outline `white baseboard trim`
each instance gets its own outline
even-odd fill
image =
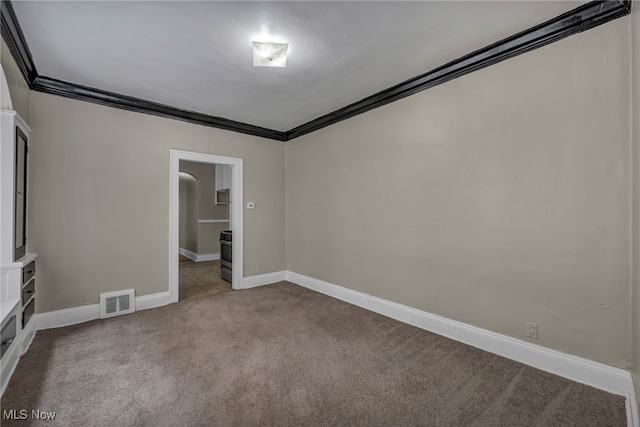
[[[82,323],[100,318],[100,309],[99,304],[92,304],[49,312],[41,313],[35,315],[36,325],[36,329],[39,330],[62,327]]]
[[[280,272],[275,272],[257,275],[245,277],[244,276],[242,285],[239,289],[247,289],[259,286],[275,283],[281,281],[286,280],[286,271],[278,271]]]
[[[34,317],[21,332],[22,348],[21,354],[26,353],[32,342],[35,336],[36,332],[36,322]]]
[[[204,262],[208,261],[219,260],[220,258],[220,254],[218,253],[211,253],[207,254],[198,254],[197,257],[196,262]]]
[[[170,295],[168,291],[159,293],[135,297],[136,311],[154,308],[164,306],[170,304]]]
[[[220,259],[220,254],[216,253],[198,254],[183,248],[179,248],[179,254],[184,256],[190,259],[195,262],[200,262],[211,261]]]
[[[631,375],[628,371],[553,350],[504,335],[449,319],[323,281],[287,270],[285,280],[403,322],[447,337],[481,349],[569,379],[613,393],[627,397],[629,406],[637,406],[635,398],[631,393],[633,389]],[[632,411],[631,425],[638,426],[637,408]]]
[[[188,258],[195,262],[196,260],[197,262],[197,254],[193,252],[183,248],[179,248],[179,254]]]
[[[37,314],[34,316],[36,321],[36,330],[41,330],[62,327],[82,323],[100,318],[100,309],[99,304],[92,304],[83,306]],[[158,307],[166,305],[170,302],[169,292],[162,292],[154,294],[137,297],[135,299],[135,305],[136,311]]]

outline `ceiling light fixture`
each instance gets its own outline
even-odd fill
[[[254,41],[252,42],[253,48],[253,66],[258,67],[286,67],[286,62],[289,43],[262,42]]]

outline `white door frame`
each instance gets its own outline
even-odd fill
[[[233,225],[233,240],[232,255],[233,259],[232,284],[232,289],[242,289],[243,271],[243,161],[244,159],[171,149],[170,154],[170,174],[169,249],[169,293],[171,302],[178,302],[179,296],[179,161],[183,160],[213,164],[223,164],[232,166],[232,181],[230,211],[230,220]]]

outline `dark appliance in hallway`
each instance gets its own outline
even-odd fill
[[[232,284],[232,230],[225,230],[220,232],[220,254],[221,276],[222,279]]]

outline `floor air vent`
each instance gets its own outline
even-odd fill
[[[100,317],[105,318],[131,313],[135,311],[134,289],[129,289],[131,290],[118,291],[103,293],[100,294]]]

